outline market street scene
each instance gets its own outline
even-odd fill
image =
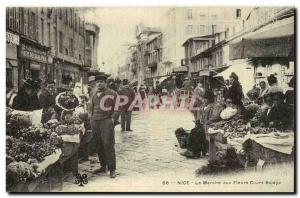
[[[295,7],[190,7],[6,7],[6,192],[18,192],[289,192],[295,192],[294,184],[295,112],[294,94],[295,72]]]

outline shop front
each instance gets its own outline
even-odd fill
[[[295,51],[295,47],[294,20],[293,16],[282,20],[279,20],[260,29],[250,34],[243,37],[237,41],[233,42],[229,45],[230,60],[245,60],[249,66],[252,66],[253,70],[253,75],[254,81],[252,85],[257,84],[261,81],[267,81],[267,76],[272,74],[277,77],[279,86],[285,87],[294,74]]]
[[[18,76],[19,86],[22,85],[22,80],[30,78],[34,80],[42,80],[42,82],[44,82],[50,79],[53,74],[53,70],[52,63],[48,60],[49,58],[48,51],[49,53],[50,48],[41,45],[33,41],[23,38],[21,38],[20,43],[18,50],[18,61],[19,65],[18,70]]]
[[[87,77],[87,72],[89,68],[76,64],[65,61],[59,59],[55,59],[56,71],[56,83],[58,88],[60,88],[65,85],[69,85],[71,82],[73,86],[76,83],[86,84],[88,76]]]

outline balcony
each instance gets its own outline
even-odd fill
[[[152,62],[147,65],[148,67],[148,68],[152,69],[156,69],[157,67],[157,62]]]
[[[154,46],[154,50],[158,50],[162,48],[160,45],[156,44]]]
[[[185,59],[181,59],[181,66],[187,66],[189,63],[189,59],[187,58],[183,58]]]

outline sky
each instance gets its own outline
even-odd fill
[[[128,48],[130,44],[136,43],[135,34],[135,28],[139,23],[143,23],[147,26],[159,27],[161,19],[167,13],[165,12],[170,8],[164,7],[98,7],[96,8],[86,8],[82,10],[86,21],[92,22],[96,24],[100,27],[99,41],[98,56],[98,64],[100,67],[100,71],[111,73],[111,72],[116,73],[119,65],[125,64],[126,57],[128,57]],[[102,64],[104,61],[104,67]]]

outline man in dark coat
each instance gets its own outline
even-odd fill
[[[131,87],[130,89],[129,83],[127,79],[124,79],[123,81],[123,85],[119,92],[118,91],[119,96],[127,97],[128,98],[128,102],[120,107],[121,115],[121,126],[122,132],[127,131],[132,131],[131,128],[131,119],[132,109],[129,109],[129,108],[135,97],[135,92]],[[119,102],[123,102],[122,100]]]
[[[30,79],[27,79],[24,83],[23,87],[19,90],[16,96],[13,101],[12,108],[17,110],[26,111],[32,111],[37,110],[41,108],[37,94],[37,93],[39,89],[39,84],[36,82]]]
[[[42,92],[39,97],[40,104],[43,109],[41,122],[44,123],[45,123],[57,115],[55,109],[56,102],[55,101],[56,93],[55,86],[55,82],[53,81],[48,81],[45,88]]]
[[[115,179],[116,175],[116,160],[114,144],[115,144],[114,127],[114,123],[113,116],[117,94],[111,89],[107,88],[106,81],[106,76],[102,75],[95,76],[96,86],[96,93],[92,96],[91,107],[91,126],[94,136],[96,143],[97,150],[101,168],[96,170],[95,172],[105,172],[107,166],[110,173],[110,177]]]

